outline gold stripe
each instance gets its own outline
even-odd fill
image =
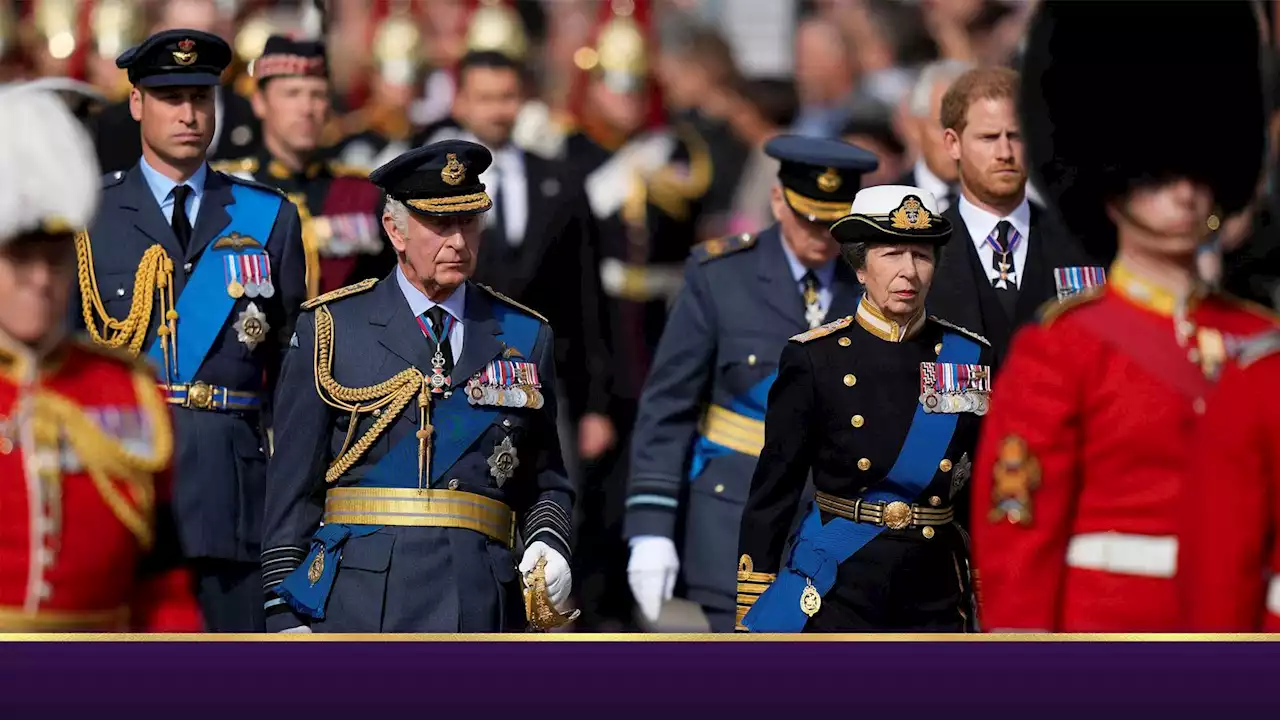
[[[405,203],[410,207],[425,212],[461,212],[473,210],[487,210],[492,207],[492,201],[485,191],[477,193],[448,197],[410,200]]]
[[[743,593],[759,595],[770,587],[770,583],[738,582],[737,589],[740,594]]]
[[[226,398],[237,398],[252,399],[257,397],[257,393],[238,391],[232,391],[220,386],[209,386],[210,390],[214,393],[215,399],[225,393]],[[184,391],[189,392],[191,386],[187,384],[171,384],[157,383],[158,387],[163,391],[170,392],[180,392]],[[174,400],[170,397],[170,401]]]
[[[899,324],[885,317],[882,312],[871,303],[865,293],[859,303],[856,315],[856,319],[859,325],[878,338],[891,342],[901,342],[916,335],[924,325],[925,320],[924,309],[908,323],[905,329]]]
[[[28,613],[20,608],[12,607],[0,607],[0,632],[57,632],[80,631],[118,632],[128,630],[129,608],[123,607],[99,611],[56,611],[42,610],[36,613]]]
[[[708,409],[703,422],[703,435],[710,441],[724,446],[741,453],[755,457],[759,456],[763,448],[765,436],[765,423],[742,415],[717,405],[712,405]]]
[[[513,540],[514,515],[508,506],[496,500],[475,494],[456,491],[385,488],[334,488],[326,495],[325,510],[325,521],[352,524],[385,525],[404,527],[448,527],[474,530],[510,546]]]
[[[883,523],[884,503],[859,503],[818,491],[815,494],[815,500],[820,510],[857,522],[879,525]],[[940,526],[950,524],[954,519],[954,508],[937,509],[911,504],[910,527]]]
[[[833,222],[847,215],[852,203],[840,201],[822,201],[806,197],[790,189],[784,189],[785,196],[790,206],[796,211],[823,221]]]

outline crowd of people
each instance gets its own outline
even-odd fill
[[[17,183],[0,201],[0,509],[0,631],[417,632],[592,631],[886,632],[1259,630],[1280,628],[1276,417],[1258,394],[1280,351],[1275,231],[1272,3],[1148,3],[826,0],[787,4],[792,59],[781,73],[748,73],[740,38],[718,27],[716,12],[778,5],[688,0],[219,2],[215,0],[0,2],[0,169]]]

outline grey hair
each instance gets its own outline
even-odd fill
[[[950,84],[962,75],[975,67],[972,63],[959,60],[943,60],[930,63],[923,68],[911,92],[909,99],[909,111],[913,117],[926,117],[930,112],[931,96],[935,87],[940,83]]]
[[[387,194],[384,214],[390,215],[397,230],[402,234],[406,234],[408,225],[410,209],[403,203]]]

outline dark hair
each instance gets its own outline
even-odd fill
[[[742,91],[742,97],[749,104],[763,117],[776,127],[786,127],[791,125],[798,113],[799,104],[796,90],[793,81],[778,79],[754,79],[745,82]]]
[[[460,60],[457,70],[457,81],[459,88],[464,85],[468,70],[475,68],[485,68],[499,70],[510,70],[516,73],[523,83],[525,79],[525,69],[522,63],[498,51],[484,50],[486,51],[469,51]]]
[[[855,117],[847,122],[841,130],[840,136],[846,138],[852,135],[865,135],[883,144],[891,152],[898,155],[902,154],[907,150],[887,120]]]

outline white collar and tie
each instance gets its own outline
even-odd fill
[[[525,234],[528,216],[528,182],[522,150],[509,143],[498,149],[490,148],[494,161],[480,177],[496,206],[486,214],[486,224],[497,222],[500,217],[503,224],[502,234],[512,246],[521,246]],[[470,133],[464,133],[461,138],[481,144],[479,140]]]
[[[414,316],[421,317],[433,307],[441,306],[454,320],[448,336],[455,365],[460,360],[464,342],[465,328],[463,320],[465,316],[466,298],[465,285],[461,285],[444,301],[437,303],[429,298],[409,281],[401,268],[397,268],[396,273],[397,283]]]
[[[997,268],[995,246],[1001,223],[1008,223],[1007,240],[1008,252],[1012,257],[1011,267],[1006,269],[1004,283],[1013,282],[1015,288],[1020,288],[1026,264],[1030,234],[1031,211],[1029,201],[1024,197],[1017,207],[1007,216],[998,216],[973,204],[967,197],[960,197],[959,211],[978,253],[983,269],[994,287],[1001,287],[1001,270]]]

